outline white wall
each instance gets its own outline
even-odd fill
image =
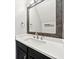
[[[26,33],[26,24],[27,22],[26,23],[27,18],[26,13],[26,5],[25,7],[26,3],[26,0],[15,0],[15,34],[21,34]],[[25,24],[21,25],[21,23],[22,22]]]

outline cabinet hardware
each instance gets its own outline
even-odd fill
[[[25,54],[24,59],[26,59],[26,55]]]

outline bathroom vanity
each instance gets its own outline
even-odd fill
[[[24,35],[20,35],[16,36],[16,58],[19,59],[64,59],[64,43],[62,39],[57,38],[53,38],[47,37],[46,39],[40,40],[41,39],[37,40],[39,39],[33,39],[33,35],[25,34]]]
[[[16,41],[16,46],[17,54],[17,58],[15,59],[52,59],[48,57],[37,51],[33,49],[32,48],[25,45],[18,41]],[[55,59],[54,57],[53,59]]]

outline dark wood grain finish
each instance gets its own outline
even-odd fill
[[[37,33],[40,35],[52,37],[60,38],[64,38],[64,28],[63,30],[64,25],[63,27],[64,21],[64,0],[56,0],[56,34],[44,33],[39,32],[41,33]],[[30,34],[35,34],[35,32],[29,32],[29,6],[27,9],[27,33]]]

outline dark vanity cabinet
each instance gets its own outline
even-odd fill
[[[26,47],[21,43],[17,41],[16,42],[16,59],[27,59],[27,47]]]
[[[18,50],[17,55],[17,59],[26,59],[27,54],[21,49],[19,48],[17,48],[17,52]]]
[[[29,54],[29,59],[31,58],[34,59],[50,59],[50,58],[40,53],[33,49],[29,48],[28,49],[28,53],[29,51],[28,56]]]
[[[16,42],[16,59],[52,59],[44,55],[33,49],[17,41]]]

